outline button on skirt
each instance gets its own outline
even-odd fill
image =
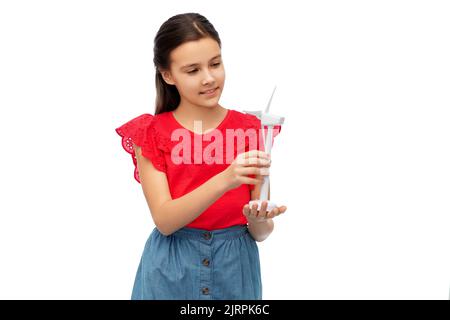
[[[161,234],[155,227],[146,242],[136,275],[131,300],[234,300],[262,300],[262,287],[259,254],[257,244],[250,234],[246,225],[237,225],[227,228],[210,231],[185,227],[168,236]]]

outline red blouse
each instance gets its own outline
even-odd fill
[[[172,199],[178,198],[192,191],[228,167],[238,154],[255,149],[264,150],[261,132],[261,122],[256,116],[229,109],[226,116],[216,129],[203,134],[197,134],[183,127],[175,118],[172,112],[165,112],[157,115],[143,114],[129,121],[114,130],[122,137],[122,147],[131,154],[134,166],[134,177],[140,183],[136,159],[133,147],[133,143],[141,147],[142,155],[150,160],[156,169],[166,174]],[[225,228],[235,225],[247,224],[247,220],[242,211],[244,205],[250,201],[250,192],[255,185],[242,184],[242,185],[225,193],[186,227],[212,230]],[[254,140],[250,143],[250,135],[245,135],[245,141],[240,140],[235,136],[233,140],[234,150],[227,150],[225,143],[228,129],[255,129],[259,136],[258,143]],[[171,140],[172,134],[176,130],[190,136],[191,152],[183,156],[183,151],[188,150],[179,148],[184,141],[184,137],[176,136]],[[222,156],[215,157],[215,151],[212,147],[215,142],[219,131],[223,138],[223,152]],[[209,153],[216,161],[209,161],[201,156],[207,154],[205,150],[213,150]],[[275,126],[273,138],[280,132],[282,126]],[[178,158],[173,156],[172,149],[176,146]]]

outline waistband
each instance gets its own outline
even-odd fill
[[[172,235],[177,237],[188,238],[196,240],[206,240],[211,241],[215,239],[220,240],[239,238],[249,232],[247,225],[236,225],[227,228],[208,231],[208,230],[193,228],[184,227],[176,231]]]

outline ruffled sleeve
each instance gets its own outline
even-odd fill
[[[248,121],[248,127],[251,128],[255,129],[258,134],[259,134],[258,138],[257,149],[261,151],[264,151],[264,143],[263,139],[266,137],[268,128],[266,125],[264,128],[264,136],[262,133],[261,121],[256,116],[251,114],[246,114],[249,116]],[[281,129],[281,125],[277,125],[273,127],[272,146],[274,145],[275,137],[280,133]],[[251,190],[253,190],[255,186],[251,184],[249,184],[250,191]],[[250,177],[255,178],[255,175],[249,175]]]
[[[114,130],[118,133],[117,134],[122,137],[122,146],[125,151],[131,155],[134,167],[134,177],[139,184],[140,181],[136,158],[133,143],[141,147],[142,155],[152,161],[152,163],[156,169],[165,173],[166,173],[166,168],[163,151],[158,146],[157,132],[154,125],[154,116],[149,114],[144,114],[132,119]]]

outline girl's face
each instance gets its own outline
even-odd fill
[[[184,43],[173,50],[170,55],[171,61],[170,70],[160,72],[167,84],[175,85],[180,95],[182,104],[187,103],[197,106],[208,107],[216,107],[221,95],[225,80],[225,72],[221,56],[221,51],[217,42],[211,38],[203,38],[196,41],[191,41]]]

